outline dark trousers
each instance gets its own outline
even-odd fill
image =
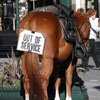
[[[97,68],[99,67],[99,63],[98,59],[96,55],[96,51],[95,40],[94,39],[90,39],[89,42],[88,56],[83,58],[82,61],[82,67],[86,68],[88,65],[89,57],[92,57],[95,63]]]

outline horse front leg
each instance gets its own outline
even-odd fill
[[[60,74],[61,70],[60,68],[61,66],[57,64],[57,66],[55,63],[54,68],[55,80],[55,85],[54,83],[55,89],[55,96],[54,100],[60,100],[60,97],[59,93],[60,95],[59,90],[61,82],[61,75],[60,77],[61,72]]]
[[[72,100],[71,93],[72,79],[73,72],[76,64],[76,60],[74,64],[72,64],[72,61],[71,61],[66,71],[66,99],[64,100]]]
[[[45,95],[44,100],[48,100],[47,87],[48,87],[49,79],[50,76],[53,70],[53,59],[49,58],[43,58],[42,60],[42,64],[41,77],[42,84],[43,90]]]

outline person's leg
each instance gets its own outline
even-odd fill
[[[87,56],[83,58],[82,61],[82,66],[83,70],[89,71],[88,66],[89,56]]]
[[[98,58],[96,57],[98,56],[97,52],[96,43],[94,44],[94,48],[91,55],[94,61],[97,68],[100,68],[100,63]]]
[[[89,43],[88,56],[85,56],[82,60],[82,68],[87,71],[89,71],[88,67],[89,57],[92,56],[92,58],[94,54],[92,53],[94,53],[93,50],[94,52],[95,40],[93,39],[89,39]]]

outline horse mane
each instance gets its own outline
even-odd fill
[[[80,22],[84,22],[85,19],[84,18],[85,16],[87,20],[88,18],[86,13],[83,13],[75,12],[73,16],[74,16],[75,20],[77,23],[76,22],[77,26],[80,26]]]
[[[74,12],[73,16],[74,15],[76,17],[86,16],[87,18],[87,14],[86,13]]]

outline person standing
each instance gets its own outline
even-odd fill
[[[89,57],[91,56],[92,56],[95,62],[97,68],[99,66],[98,63],[99,63],[97,58],[96,55],[95,41],[97,39],[97,35],[100,30],[100,27],[98,27],[98,22],[99,18],[96,17],[97,11],[94,9],[89,9],[87,13],[87,17],[88,16],[91,27],[90,28],[89,42],[88,56],[88,57],[84,57],[83,60],[82,64],[82,68],[84,68],[88,71],[90,69],[87,68],[88,64]]]
[[[100,27],[98,27],[98,22],[99,18],[96,17],[97,11],[94,9],[90,9],[89,11],[88,9],[87,15],[89,19],[90,25],[91,23],[90,34],[89,39],[97,39],[97,32],[100,31]]]

